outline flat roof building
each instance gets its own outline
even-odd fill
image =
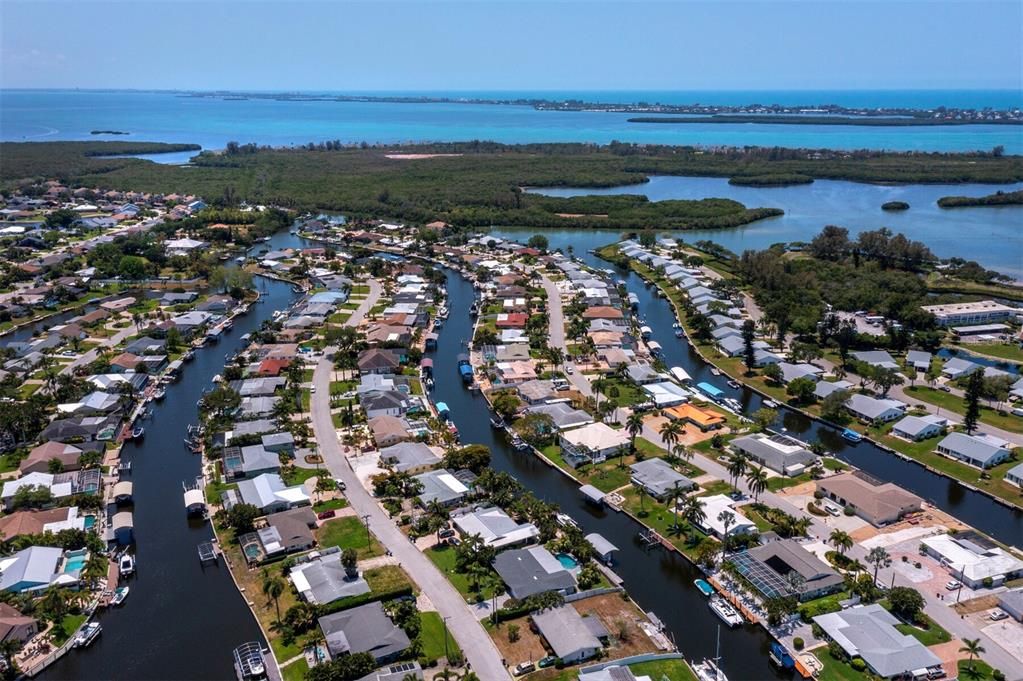
[[[923,310],[934,315],[938,324],[942,326],[954,326],[984,324],[1006,320],[1019,313],[1019,309],[990,300],[922,306]]]

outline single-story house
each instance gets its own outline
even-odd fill
[[[1023,462],[1007,470],[1004,476],[1004,480],[1008,482],[1016,485],[1021,488],[1023,488]]]
[[[531,523],[518,523],[498,507],[489,507],[456,516],[452,520],[455,528],[462,537],[474,535],[479,535],[487,546],[492,546],[498,550],[533,543],[539,536],[539,530]]]
[[[947,434],[936,446],[937,452],[960,460],[980,468],[990,468],[1010,458],[1011,452],[1007,443],[989,435],[968,435],[964,433],[955,432]]]
[[[254,478],[239,481],[237,490],[228,490],[223,493],[224,506],[230,508],[239,503],[251,504],[266,513],[272,513],[310,504],[310,498],[302,484],[288,487],[278,473],[265,473]]]
[[[30,546],[11,555],[0,558],[0,590],[17,593],[43,591],[51,586],[70,587],[78,584],[81,568],[77,562],[71,565],[65,565],[65,553],[60,547]]]
[[[907,677],[918,671],[941,665],[941,659],[912,636],[900,632],[896,627],[901,621],[877,603],[866,605],[860,605],[844,610],[814,617],[813,622],[822,629],[829,639],[836,643],[852,658],[859,657],[864,661],[871,672],[882,678]]]
[[[277,453],[265,449],[262,444],[242,447],[231,446],[224,449],[222,464],[225,477],[229,479],[250,478],[267,473],[273,473],[280,470],[280,459]]]
[[[544,414],[551,417],[555,426],[559,430],[566,430],[593,423],[593,419],[587,412],[572,408],[570,404],[562,402],[538,405],[527,408],[527,413]]]
[[[630,465],[631,475],[631,481],[634,486],[644,489],[649,495],[659,500],[663,500],[669,492],[677,488],[684,490],[691,490],[697,487],[696,483],[674,469],[669,463],[659,458],[650,458]]]
[[[380,451],[380,459],[381,463],[390,467],[397,471],[413,474],[427,470],[440,463],[441,459],[430,446],[420,442],[402,442],[385,448]]]
[[[920,372],[925,372],[929,370],[933,355],[930,352],[918,350],[908,350],[906,358],[906,363]]]
[[[977,363],[957,357],[954,357],[947,360],[942,368],[942,374],[952,380],[966,376],[976,371],[983,370],[983,366]]]
[[[369,419],[368,424],[377,447],[384,448],[411,439],[408,422],[403,417],[384,415]]]
[[[0,642],[13,641],[23,644],[38,633],[38,620],[32,617],[23,614],[14,607],[6,603],[0,603]]]
[[[701,503],[705,518],[702,522],[698,523],[703,531],[722,539],[726,537],[726,524],[723,519],[729,513],[731,517],[727,525],[727,536],[756,532],[756,525],[740,511],[736,509],[734,500],[725,495],[719,494],[700,498]]]
[[[989,586],[996,587],[1023,574],[1023,562],[984,537],[974,532],[968,531],[955,536],[946,534],[930,536],[922,539],[921,543],[927,553],[941,561],[954,577],[973,589]]]
[[[719,428],[725,424],[726,420],[724,416],[712,410],[688,403],[670,407],[662,412],[668,418],[697,426],[703,432]]]
[[[888,399],[880,399],[861,394],[855,393],[848,398],[844,406],[853,416],[867,422],[874,423],[882,423],[895,420],[903,416],[905,412],[905,405],[896,400]]]
[[[874,351],[860,351],[851,353],[852,357],[857,361],[879,368],[899,370],[899,365],[887,351],[880,350]]]
[[[816,482],[816,489],[822,493],[824,497],[853,510],[856,514],[876,527],[880,527],[899,520],[908,513],[921,511],[923,502],[921,498],[889,482],[881,482],[870,478],[861,472],[849,472],[821,479]]]
[[[385,612],[381,603],[377,601],[322,617],[317,621],[324,636],[328,650],[332,658],[338,658],[346,655],[363,652],[371,654],[379,665],[397,659],[409,646],[411,642],[403,630],[395,625]]]
[[[563,458],[574,467],[587,463],[599,463],[616,454],[621,447],[627,447],[630,442],[630,437],[626,431],[614,429],[601,422],[594,422],[581,427],[561,432],[559,436],[559,443],[562,448]]]
[[[839,591],[844,587],[844,581],[841,575],[794,539],[773,541],[733,555],[731,559],[740,573],[749,580],[765,598],[783,597],[795,594],[793,580],[787,576],[793,571],[799,575],[797,596],[801,602]]]
[[[423,490],[418,496],[419,502],[424,508],[429,506],[434,501],[444,507],[452,507],[460,504],[471,489],[448,470],[441,469],[423,472],[413,478],[421,484]]]
[[[572,605],[563,605],[536,613],[531,616],[532,622],[538,632],[547,642],[554,654],[563,664],[574,664],[594,657],[602,647],[601,642],[587,625],[585,619],[595,619],[594,615],[584,619]]]
[[[576,580],[569,570],[564,567],[560,561],[543,546],[534,546],[529,548],[510,550],[498,553],[493,563],[494,569],[506,584],[510,595],[521,600],[533,595],[554,591],[566,594],[574,593],[576,589]]]
[[[940,435],[948,428],[948,419],[935,415],[928,414],[920,416],[909,415],[896,422],[891,431],[893,435],[912,441],[920,441]]]
[[[369,593],[371,589],[365,579],[360,575],[349,576],[341,562],[341,551],[326,550],[316,557],[292,567],[289,573],[289,579],[301,597],[308,603],[322,605],[327,604],[339,599]]]
[[[809,450],[799,441],[781,434],[770,435],[758,433],[737,438],[730,443],[732,449],[745,455],[754,461],[782,475],[797,476],[803,473],[817,458],[815,454]]]

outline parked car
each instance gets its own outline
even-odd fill
[[[957,590],[962,588],[962,584],[957,580],[949,580],[945,585],[946,590],[953,591]]]
[[[444,539],[455,536],[455,530],[450,528],[446,528],[448,529],[443,529],[438,532],[438,536],[440,539]]]
[[[1008,618],[1009,616],[1007,613],[1000,609],[996,609],[991,610],[989,614],[989,619],[992,621],[1000,621]]]
[[[567,363],[564,367],[566,373],[570,375],[574,373],[574,369],[573,365]]]
[[[841,510],[836,506],[832,504],[825,504],[824,508],[826,512],[833,516],[838,516],[841,514]]]
[[[514,674],[518,676],[526,674],[535,670],[535,664],[532,662],[522,662],[517,665],[514,669]]]
[[[549,667],[553,665],[557,662],[558,658],[552,655],[550,655],[543,658],[537,663],[539,668],[544,668]]]
[[[322,520],[332,518],[336,516],[336,511],[332,509],[321,512],[317,514],[317,518]]]

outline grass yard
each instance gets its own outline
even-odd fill
[[[975,353],[986,356],[1005,360],[1017,363],[1023,363],[1023,351],[1019,344],[1008,344],[1007,343],[978,343],[956,344],[955,348],[971,353]]]
[[[684,660],[654,660],[630,665],[629,668],[636,677],[647,676],[654,680],[666,678],[676,681],[696,681],[696,675]]]
[[[698,546],[704,541],[715,541],[695,528],[688,527],[680,517],[684,532],[682,535],[671,534],[669,530],[674,524],[675,520],[674,514],[665,504],[650,497],[641,498],[636,488],[629,488],[620,492],[625,499],[624,508],[640,519],[643,524],[655,530],[675,547],[692,559],[696,560]]]
[[[343,498],[336,498],[322,501],[313,505],[313,511],[318,514],[330,510],[337,510],[342,509],[348,506],[347,500]]]
[[[992,667],[982,660],[978,659],[974,659],[972,665],[966,660],[958,660],[959,679],[966,681],[982,681],[993,680],[994,676]]]
[[[472,591],[467,575],[456,571],[456,556],[455,549],[449,545],[434,547],[425,551],[425,555],[441,570],[452,585],[469,601],[475,600],[480,595],[488,599],[491,595],[491,589],[485,587],[479,592]],[[485,581],[491,577],[496,577],[496,572],[489,570],[487,576],[482,580]]]
[[[329,472],[326,468],[314,469],[301,468],[294,466],[288,466],[281,469],[283,481],[289,486],[293,486],[303,483],[310,478],[320,475],[329,476]]]
[[[904,389],[908,396],[949,410],[959,415],[965,414],[964,399],[960,396],[924,386],[918,385]],[[1001,414],[982,403],[981,408],[980,421],[1011,432],[1023,433],[1023,419],[1007,413]]]
[[[383,549],[371,532],[367,535],[368,531],[358,517],[351,516],[329,520],[316,530],[317,539],[321,547],[337,546],[343,549],[351,548],[356,550],[360,559],[369,558],[383,554]]]
[[[849,664],[838,660],[828,655],[826,647],[814,652],[824,667],[816,678],[816,681],[863,681],[869,677],[862,672],[857,671]]]
[[[304,657],[296,660],[292,663],[281,668],[282,677],[284,681],[304,681],[309,670],[308,664]]]
[[[69,614],[64,616],[60,623],[54,626],[50,631],[50,635],[57,646],[61,645],[70,638],[87,619],[87,615],[83,614]]]
[[[462,653],[453,637],[447,631],[440,614],[436,612],[424,612],[420,614],[421,626],[420,639],[422,643],[422,656],[428,659],[438,659],[445,657],[454,652]]]

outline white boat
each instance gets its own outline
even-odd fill
[[[723,599],[719,597],[713,597],[709,600],[708,604],[712,611],[724,622],[730,627],[734,628],[743,624],[743,618],[733,606]]]
[[[135,570],[135,560],[132,554],[128,553],[124,553],[120,558],[118,564],[119,574],[126,577],[132,575]]]
[[[102,631],[101,625],[97,622],[88,622],[81,630],[74,640],[73,647],[80,648],[87,647],[92,644]]]
[[[771,409],[776,409],[780,407],[779,403],[771,399],[766,399],[763,403],[764,406]]]
[[[123,586],[116,589],[113,597],[111,600],[111,605],[116,606],[121,605],[127,597],[130,591],[130,586]]]
[[[710,368],[710,373],[715,376],[719,376],[722,375],[720,370],[715,367]]]
[[[699,681],[728,681],[727,677],[721,669],[720,664],[720,626],[718,626],[717,631],[716,653],[713,659],[704,659],[701,663],[693,664],[692,667]]]

